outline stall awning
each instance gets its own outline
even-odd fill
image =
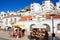
[[[22,28],[26,25],[22,24],[12,24],[13,27],[17,27]]]

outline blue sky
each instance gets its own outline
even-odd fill
[[[41,4],[43,3],[41,2],[45,0],[0,0],[0,12],[3,11],[9,11],[7,10],[12,11],[17,11],[26,7],[27,6],[29,6],[32,2],[36,2]],[[56,4],[56,2],[60,1],[58,0],[51,0],[54,4],[55,6]]]

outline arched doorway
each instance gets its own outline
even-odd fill
[[[50,26],[47,24],[42,24],[45,25],[47,30],[50,32]]]
[[[32,30],[32,26],[36,25],[35,24],[31,24],[30,27],[30,32]]]
[[[60,23],[58,24],[57,25],[57,30],[60,31]]]

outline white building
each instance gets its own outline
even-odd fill
[[[1,12],[0,15],[0,19],[4,18],[3,17],[7,16],[6,12]]]
[[[60,13],[60,1],[56,3],[56,8],[58,13]]]
[[[45,2],[41,5],[38,3],[32,3],[28,9],[29,9],[29,11],[25,9],[20,10],[22,11],[16,12],[11,12],[5,13],[7,12],[1,12],[0,17],[1,17],[0,20],[1,22],[0,23],[3,29],[5,26],[11,26],[12,23],[23,24],[26,26],[24,28],[28,30],[29,30],[33,27],[33,23],[35,25],[40,24],[45,25],[47,30],[50,32],[52,32],[53,28],[52,30],[52,25],[51,21],[52,23],[50,14],[53,12],[55,15],[53,18],[54,18],[54,32],[56,33],[60,33],[60,11],[59,13],[60,7],[60,2],[56,3],[56,7],[53,5],[54,4],[49,1],[51,0],[46,0],[48,1],[43,1]],[[57,11],[56,12],[56,10],[57,10]],[[2,15],[3,15],[3,16],[2,17]]]
[[[9,15],[6,16],[1,19],[2,23],[2,28],[6,28],[4,27],[8,26],[12,27],[12,23],[15,23],[19,21],[20,17],[21,16],[15,15],[11,15],[13,14]]]
[[[42,12],[42,8],[40,4],[38,3],[32,3],[30,6],[31,14],[35,15],[34,14],[39,15],[41,14],[38,14]]]
[[[52,14],[45,14],[45,18],[47,18],[45,20],[41,21],[42,24],[46,26],[49,31],[52,32],[53,28],[52,27],[52,20],[50,15]],[[60,14],[55,14],[55,16],[53,16],[53,20],[54,26],[54,32],[56,33],[60,33],[59,29],[60,31],[60,20],[59,22],[60,18]],[[49,26],[50,26],[50,27],[49,28]]]

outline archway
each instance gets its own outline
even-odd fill
[[[30,27],[30,32],[32,30],[32,26],[36,25],[35,24],[31,24]]]
[[[50,26],[47,24],[42,24],[45,25],[47,30],[50,32]]]
[[[58,24],[57,25],[57,30],[59,30],[60,32],[60,23]]]

